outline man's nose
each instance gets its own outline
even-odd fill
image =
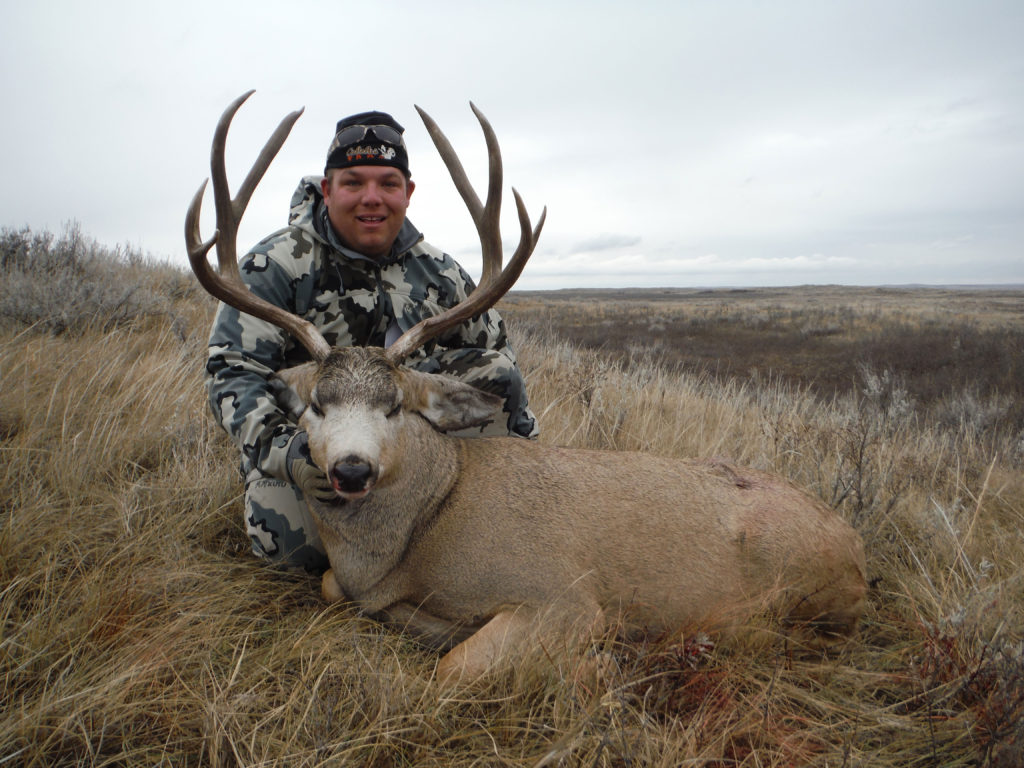
[[[364,186],[363,193],[363,198],[362,202],[365,204],[378,204],[382,202],[383,198],[381,191],[378,185],[373,183],[369,183]]]

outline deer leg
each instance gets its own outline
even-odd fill
[[[502,656],[515,647],[520,646],[520,641],[527,637],[532,627],[532,613],[521,609],[517,611],[509,610],[498,613],[478,631],[447,653],[439,662],[437,668],[437,679],[442,686],[448,686],[462,681],[469,682],[481,676]]]
[[[326,602],[331,603],[348,600],[344,592],[334,576],[333,569],[328,569],[322,576],[321,586],[322,596]]]
[[[561,606],[561,610],[547,611],[538,619],[536,611],[521,606],[515,609],[499,612],[481,628],[442,657],[437,666],[437,678],[440,684],[445,686],[462,681],[469,682],[481,676],[503,659],[533,648],[544,647],[546,654],[558,656],[575,650],[604,631],[606,620],[604,613],[598,606],[587,601],[586,605]]]
[[[410,635],[424,645],[435,650],[449,650],[475,633],[479,627],[451,621],[431,614],[419,607],[408,603],[395,603],[374,616],[384,622],[393,629]]]

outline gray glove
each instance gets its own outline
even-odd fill
[[[323,503],[331,503],[337,501],[338,497],[330,481],[323,471],[312,462],[308,445],[308,435],[304,430],[296,433],[288,447],[287,460],[286,464],[290,481],[299,488],[306,497],[313,498]]]

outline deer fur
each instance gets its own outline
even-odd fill
[[[851,633],[865,605],[865,557],[859,535],[833,510],[780,477],[719,461],[667,459],[640,453],[567,449],[513,437],[461,439],[443,433],[482,422],[500,406],[500,399],[444,376],[419,373],[396,365],[375,347],[334,349],[325,359],[278,374],[308,405],[299,422],[308,432],[312,459],[334,482],[338,503],[310,505],[331,564],[322,585],[327,599],[348,598],[365,612],[413,634],[432,647],[450,649],[438,664],[438,678],[445,681],[476,677],[497,663],[506,663],[533,638],[553,652],[615,620],[656,631],[677,628],[728,629],[765,610],[826,638]]]

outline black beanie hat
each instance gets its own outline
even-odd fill
[[[390,114],[371,110],[344,118],[337,123],[335,136],[328,150],[325,170],[361,165],[380,165],[398,168],[407,178],[411,176],[408,165],[408,154],[402,136],[404,129]]]

